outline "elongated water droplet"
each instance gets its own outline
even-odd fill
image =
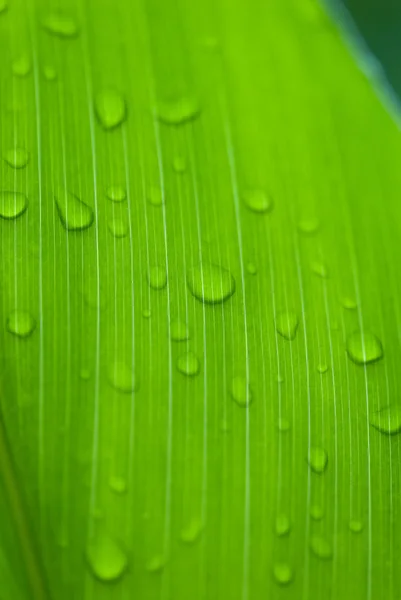
[[[363,525],[361,521],[360,520],[352,519],[351,519],[349,523],[349,528],[351,532],[356,533],[361,533],[363,529]]]
[[[326,470],[328,462],[328,456],[327,452],[323,448],[317,447],[311,447],[309,450],[308,459],[308,463],[311,469],[316,473],[321,474]]]
[[[401,406],[389,406],[371,415],[370,420],[371,425],[380,432],[384,434],[391,435],[397,434],[401,432]]]
[[[360,332],[355,332],[348,337],[347,342],[347,353],[351,360],[357,364],[362,365],[372,363],[380,360],[383,356],[383,349],[382,344],[378,337],[368,331]]]
[[[118,217],[113,217],[109,220],[108,224],[108,228],[110,232],[114,237],[118,238],[122,238],[127,236],[129,229],[128,219],[124,216],[120,216]]]
[[[165,288],[167,284],[167,273],[165,267],[154,265],[156,266],[151,266],[149,270],[147,279],[150,287],[156,290],[161,290]]]
[[[56,36],[63,38],[71,38],[77,36],[79,31],[78,25],[75,19],[71,16],[66,14],[53,12],[47,15],[42,21],[42,25],[45,30],[49,33]]]
[[[23,193],[7,191],[0,191],[0,217],[4,219],[13,219],[23,214],[27,208],[27,197]]]
[[[126,189],[121,185],[112,185],[107,188],[106,193],[107,196],[111,201],[116,202],[121,202],[125,200],[126,198]]]
[[[59,189],[55,195],[55,200],[61,222],[68,231],[76,231],[85,229],[91,226],[94,220],[94,214],[92,208],[85,203],[76,196],[67,190]]]
[[[280,312],[276,317],[275,323],[277,332],[286,340],[291,341],[295,339],[299,324],[298,316],[295,312],[289,311],[284,312]]]
[[[173,165],[173,169],[177,174],[181,174],[185,172],[187,168],[187,166],[185,158],[181,156],[176,156],[173,160],[172,167]]]
[[[113,129],[121,124],[126,119],[126,104],[122,95],[118,92],[114,90],[103,90],[98,93],[95,99],[95,106],[96,114],[100,123],[104,129],[109,130]]]
[[[322,507],[319,505],[312,505],[310,509],[310,515],[313,520],[318,521],[322,519],[324,515],[324,511]]]
[[[298,231],[302,234],[307,235],[311,235],[315,234],[318,230],[320,225],[318,220],[314,218],[309,218],[311,219],[302,219],[298,224]]]
[[[181,342],[185,341],[189,339],[189,332],[187,324],[183,321],[176,319],[171,322],[170,327],[170,337],[172,341]]]
[[[158,107],[158,117],[160,121],[166,124],[175,126],[182,125],[197,118],[200,114],[200,108],[197,100],[193,97],[187,96],[189,97],[183,97],[173,101],[165,102],[160,103]]]
[[[127,490],[127,484],[125,479],[121,477],[116,476],[112,476],[109,480],[109,486],[111,490],[115,493],[120,495],[124,494]]]
[[[210,263],[202,263],[190,269],[187,274],[187,284],[191,292],[195,298],[204,303],[213,304],[224,302],[234,294],[236,288],[235,279],[229,270],[220,266]]]
[[[165,558],[161,555],[156,555],[149,560],[146,565],[146,568],[148,572],[155,573],[162,571],[165,565]]]
[[[131,393],[139,390],[139,385],[135,377],[132,367],[123,362],[116,361],[110,365],[108,372],[108,380],[111,386],[115,388],[118,391],[124,393]]]
[[[163,198],[162,191],[160,187],[154,186],[150,186],[147,191],[147,201],[153,206],[158,207],[162,206],[163,202]]]
[[[328,560],[332,558],[332,548],[330,543],[324,538],[320,536],[312,536],[310,543],[310,548],[312,552],[315,556],[324,560]]]
[[[122,547],[112,538],[107,533],[97,534],[88,545],[86,551],[86,555],[89,566],[94,576],[104,582],[112,582],[122,577],[128,566],[128,558]]]
[[[180,356],[177,360],[177,368],[179,372],[187,376],[196,376],[200,371],[200,363],[198,358],[193,352],[189,352],[185,354]]]
[[[291,529],[291,525],[290,520],[287,515],[283,514],[281,514],[277,516],[275,526],[275,530],[277,535],[279,536],[283,536],[288,535]]]
[[[4,155],[4,159],[8,165],[15,169],[20,169],[24,167],[28,164],[29,158],[29,154],[26,149],[17,147],[7,150]]]
[[[181,536],[180,534],[181,540],[185,543],[192,544],[196,542],[199,538],[203,527],[202,522],[199,518],[194,518],[186,527],[181,530]]]
[[[29,337],[34,331],[36,326],[36,322],[32,315],[28,312],[18,310],[13,312],[8,316],[6,325],[9,332],[19,337]]]
[[[244,377],[237,376],[232,379],[230,391],[231,395],[233,399],[238,405],[242,407],[246,407],[250,405],[252,401],[252,392],[249,385]]]
[[[263,214],[269,212],[273,207],[273,202],[271,198],[265,191],[261,190],[249,190],[243,193],[243,199],[245,204],[248,209],[254,212]]]
[[[280,585],[288,585],[293,579],[293,572],[290,566],[286,563],[276,563],[273,568],[273,575],[276,582]]]
[[[12,68],[13,74],[18,77],[25,77],[30,74],[32,67],[31,60],[28,54],[24,54],[13,61]]]

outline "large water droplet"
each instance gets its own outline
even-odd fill
[[[308,463],[311,469],[316,473],[321,474],[326,470],[328,462],[328,455],[325,449],[318,447],[310,447],[308,455]]]
[[[94,576],[105,582],[111,582],[121,578],[128,566],[128,559],[126,553],[120,545],[106,533],[96,535],[88,545],[86,551],[86,555],[89,566]]]
[[[195,517],[186,527],[182,529],[180,537],[183,542],[190,544],[195,543],[198,539],[202,531],[203,526],[201,520]]]
[[[391,435],[397,434],[401,432],[401,406],[389,406],[371,415],[370,420],[371,425],[380,432],[384,434]]]
[[[123,216],[117,216],[119,217],[114,217],[109,220],[108,224],[108,228],[110,232],[114,237],[118,238],[122,238],[127,236],[129,230],[129,226],[127,218]]]
[[[273,203],[271,198],[265,191],[261,190],[249,190],[243,193],[243,198],[244,202],[248,209],[254,212],[259,213],[266,213],[270,211],[273,207]]]
[[[161,122],[170,125],[182,125],[197,118],[200,113],[200,108],[197,100],[193,97],[188,96],[180,98],[174,101],[160,103],[158,106],[158,117]]]
[[[7,191],[0,191],[0,216],[4,219],[13,219],[23,214],[27,208],[27,197],[23,193]]]
[[[139,385],[135,377],[132,367],[123,362],[116,361],[110,365],[108,372],[108,380],[111,386],[115,388],[118,391],[124,393],[131,393],[136,391],[139,389]]]
[[[126,198],[126,188],[121,185],[112,185],[107,188],[106,193],[107,196],[111,201],[116,202],[121,202],[125,200]]]
[[[64,38],[69,38],[74,37],[78,35],[79,29],[76,20],[71,16],[64,14],[55,12],[48,15],[42,20],[42,25],[45,30],[49,33],[56,36]]]
[[[234,294],[236,287],[235,280],[231,272],[227,269],[211,263],[200,263],[189,270],[187,274],[187,284],[193,296],[203,303],[214,304],[224,302]]]
[[[246,407],[250,405],[252,401],[252,392],[249,385],[244,377],[237,376],[232,379],[230,391],[231,395],[233,399],[238,405],[242,407]]]
[[[366,331],[358,331],[360,332],[355,332],[348,337],[347,342],[347,352],[352,361],[360,365],[368,364],[377,361],[383,357],[383,349],[382,344],[378,337],[371,333]]]
[[[12,68],[13,74],[19,77],[25,77],[30,74],[32,67],[30,56],[28,54],[24,54],[19,57],[13,61]]]
[[[161,290],[165,288],[167,284],[167,273],[165,267],[154,265],[149,268],[148,275],[147,279],[150,287],[156,290]]]
[[[9,332],[19,337],[26,337],[30,336],[33,332],[36,326],[36,322],[32,315],[28,312],[18,310],[13,312],[8,316],[6,325]]]
[[[310,548],[313,554],[317,557],[326,560],[332,559],[332,548],[330,543],[324,538],[316,535],[311,538],[310,544]]]
[[[185,341],[189,339],[189,332],[187,324],[183,321],[176,319],[171,322],[170,327],[170,337],[172,341],[180,342]]]
[[[289,341],[291,341],[295,339],[299,324],[298,316],[295,312],[289,311],[281,312],[276,316],[275,324],[277,332],[284,338]]]
[[[286,563],[276,563],[273,568],[273,575],[276,582],[281,585],[287,585],[292,582],[293,576],[293,572],[290,566]]]
[[[284,514],[279,514],[276,519],[275,528],[276,534],[279,536],[283,536],[288,535],[291,529],[291,525],[290,520],[288,516]]]
[[[95,108],[98,119],[103,128],[107,130],[110,130],[120,125],[126,119],[126,104],[122,95],[118,92],[114,90],[103,90],[96,95],[95,102]]]
[[[26,149],[17,147],[7,150],[4,155],[4,159],[8,165],[15,169],[20,169],[24,167],[28,164],[29,158],[29,154]]]
[[[91,226],[94,220],[94,214],[92,208],[82,201],[76,196],[68,191],[60,188],[55,195],[55,200],[61,222],[68,231],[76,231],[85,229]]]
[[[189,352],[180,356],[177,360],[177,368],[179,372],[187,376],[195,376],[199,373],[200,369],[200,364],[199,360],[193,352]]]

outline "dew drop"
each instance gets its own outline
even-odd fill
[[[328,372],[328,365],[324,363],[317,365],[317,369],[318,373],[322,375]]]
[[[298,229],[299,233],[306,235],[312,235],[316,233],[318,231],[320,224],[318,220],[314,218],[309,218],[311,219],[303,219],[299,221],[298,225]]]
[[[312,536],[310,543],[310,548],[312,552],[315,556],[324,560],[328,560],[332,558],[332,548],[330,543],[324,538],[320,536]]]
[[[127,492],[127,484],[125,479],[121,477],[115,476],[113,476],[109,478],[109,486],[111,490],[112,491],[116,494],[121,495]]]
[[[341,301],[343,307],[348,310],[354,310],[357,308],[357,304],[355,300],[353,298],[347,297],[343,297]]]
[[[57,73],[54,67],[48,65],[44,67],[43,68],[43,74],[44,78],[48,81],[55,81],[57,78]]]
[[[397,434],[401,432],[401,406],[389,406],[371,415],[370,420],[370,424],[381,433],[389,435],[393,435]]]
[[[310,447],[308,455],[308,463],[313,472],[320,474],[326,470],[328,463],[328,456],[327,452],[323,448],[317,447]]]
[[[163,569],[165,565],[165,560],[163,556],[161,555],[157,555],[153,557],[147,562],[146,567],[147,571],[151,573],[157,573],[163,570]]]
[[[19,169],[23,168],[28,164],[29,158],[29,154],[27,150],[23,148],[16,147],[8,150],[5,152],[4,157],[5,162],[11,167],[15,169]]]
[[[239,406],[243,407],[247,407],[251,404],[252,400],[252,392],[249,385],[244,377],[237,376],[232,379],[230,391],[232,398]]]
[[[142,314],[143,318],[148,319],[151,317],[151,310],[149,308],[145,308],[142,310]]]
[[[277,516],[275,526],[275,531],[278,536],[284,536],[290,533],[291,528],[291,524],[289,519],[287,515],[283,514],[281,514]]]
[[[174,101],[160,103],[157,112],[159,120],[168,125],[176,125],[174,126],[182,125],[195,119],[200,115],[200,108],[196,98],[189,96],[185,96]]]
[[[115,581],[122,577],[128,566],[128,558],[124,550],[115,540],[105,533],[96,535],[88,545],[86,551],[86,555],[89,566],[94,576],[102,581],[107,582]]]
[[[361,533],[363,529],[363,525],[361,521],[360,520],[352,519],[351,519],[349,523],[349,528],[351,532],[356,533]]]
[[[76,20],[71,16],[65,14],[59,13],[51,13],[42,20],[42,25],[45,30],[49,33],[58,37],[65,38],[70,38],[74,37],[78,35],[79,29]]]
[[[79,374],[81,379],[84,381],[86,381],[90,379],[90,370],[87,368],[85,367],[81,368],[81,369]]]
[[[200,371],[200,364],[199,360],[196,355],[192,351],[182,355],[177,359],[177,367],[178,371],[184,375],[193,377],[197,375]]]
[[[78,197],[66,190],[59,189],[55,195],[55,200],[61,222],[68,231],[76,231],[85,229],[91,226],[94,220],[94,214],[92,208],[78,198]]]
[[[211,263],[200,263],[189,270],[187,274],[187,284],[191,292],[195,298],[204,303],[213,304],[224,302],[234,294],[236,287],[235,280],[231,272],[227,269]]]
[[[160,187],[154,186],[150,186],[148,190],[147,191],[147,201],[153,206],[158,207],[162,206],[163,202],[163,198],[162,191]]]
[[[383,356],[383,349],[382,344],[378,337],[371,333],[366,331],[358,331],[360,332],[355,332],[350,335],[347,340],[347,352],[350,359],[355,363],[361,365],[372,363],[380,360]]]
[[[173,160],[172,166],[175,173],[180,174],[184,173],[185,172],[187,168],[187,164],[185,158],[181,156],[176,156]]]
[[[265,191],[261,190],[249,190],[243,193],[243,199],[245,204],[248,209],[254,212],[263,214],[269,212],[273,207],[273,203],[271,198]]]
[[[11,333],[19,337],[25,338],[30,336],[36,328],[36,322],[32,315],[28,312],[18,310],[13,312],[8,316],[6,324],[7,330]]]
[[[121,185],[112,185],[107,188],[106,192],[107,198],[114,202],[121,202],[125,200],[126,198],[126,189]]]
[[[96,95],[95,102],[95,108],[96,114],[101,125],[106,130],[110,130],[120,125],[126,119],[126,104],[124,98],[120,93],[114,90],[103,90]]]
[[[12,68],[13,74],[18,77],[25,77],[30,74],[32,67],[31,60],[28,54],[24,54],[13,61]]]
[[[189,332],[187,324],[185,322],[178,319],[176,319],[171,322],[170,327],[170,337],[172,341],[181,342],[185,341],[189,339]]]
[[[273,568],[273,575],[276,582],[280,585],[286,585],[290,584],[293,579],[293,571],[291,567],[286,563],[280,563],[275,564]]]
[[[327,266],[323,263],[319,262],[312,262],[311,267],[312,272],[318,277],[324,279],[328,278],[329,274]]]
[[[122,238],[127,236],[129,230],[129,226],[127,218],[123,216],[114,217],[109,220],[108,224],[108,228],[110,232],[114,237],[118,238]]]
[[[161,290],[165,288],[167,284],[167,273],[165,267],[154,265],[149,268],[147,279],[150,287],[155,290]]]
[[[324,516],[324,512],[323,508],[319,505],[312,505],[310,509],[310,515],[312,519],[316,521],[320,521],[323,517]]]
[[[27,198],[25,194],[17,192],[5,191],[0,191],[0,217],[4,219],[13,219],[18,217],[24,213],[27,208]]]
[[[130,393],[138,391],[139,387],[138,383],[135,378],[132,368],[125,363],[120,361],[116,361],[110,365],[108,372],[108,380],[110,385],[115,389],[120,392],[125,393]]]
[[[246,266],[247,272],[251,275],[256,275],[257,273],[257,269],[256,265],[252,262],[248,262]]]
[[[295,339],[299,324],[298,316],[295,312],[289,311],[284,312],[280,312],[276,317],[275,323],[277,332],[286,340],[291,341]]]
[[[195,518],[190,521],[190,522],[186,527],[181,530],[180,538],[184,543],[191,544],[195,543],[199,538],[203,528],[201,519]]]

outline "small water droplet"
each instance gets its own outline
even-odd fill
[[[170,327],[170,337],[172,341],[180,342],[185,341],[189,339],[189,332],[187,324],[185,322],[178,319],[176,319],[171,322]]]
[[[109,479],[109,486],[111,490],[115,493],[119,495],[126,493],[127,489],[127,484],[125,479],[121,477],[115,476],[111,476]]]
[[[148,275],[147,280],[148,278],[148,283],[150,287],[156,290],[161,290],[165,288],[167,284],[167,273],[165,267],[154,265],[149,268]]]
[[[108,380],[111,386],[115,388],[118,391],[124,393],[130,393],[138,391],[139,385],[135,378],[135,376],[132,367],[123,362],[117,361],[111,364],[108,373]]]
[[[298,316],[295,312],[289,311],[281,312],[276,316],[276,320],[275,322],[277,331],[282,337],[288,341],[291,341],[295,339],[299,324]]]
[[[200,371],[200,364],[199,360],[193,352],[189,352],[185,354],[180,356],[177,360],[177,368],[179,372],[187,376],[196,376]]]
[[[352,519],[351,519],[349,523],[349,528],[351,532],[356,533],[361,533],[363,529],[363,525],[361,521],[360,520]]]
[[[114,90],[103,90],[96,95],[95,102],[95,108],[96,114],[100,123],[105,130],[110,130],[120,125],[126,118],[126,105],[125,100],[120,93]]]
[[[187,168],[187,164],[185,158],[181,156],[176,156],[173,160],[172,166],[174,171],[178,174],[181,174],[185,172]]]
[[[366,331],[358,331],[360,332],[355,332],[350,335],[347,340],[347,354],[354,363],[361,365],[372,363],[380,360],[383,356],[383,349],[382,344],[378,337],[371,333]]]
[[[36,321],[30,313],[26,311],[17,310],[13,312],[8,316],[6,324],[8,331],[16,336],[25,338],[30,336],[36,328]]]
[[[239,406],[243,407],[247,407],[251,404],[252,400],[252,392],[249,385],[244,377],[237,376],[232,379],[230,391],[231,395],[233,399]]]
[[[91,226],[94,220],[94,214],[92,208],[85,203],[72,193],[66,190],[60,188],[55,195],[55,200],[60,219],[66,230],[71,231],[76,231],[85,229]]]
[[[57,72],[55,68],[51,66],[47,65],[43,67],[43,74],[44,78],[48,81],[55,81],[57,78]]]
[[[353,298],[349,297],[343,297],[341,301],[343,307],[348,310],[354,310],[357,308],[357,304],[355,300]]]
[[[49,14],[43,18],[42,23],[43,28],[49,33],[56,36],[63,38],[70,38],[74,37],[78,35],[79,29],[76,20],[72,16],[61,13],[54,12]]]
[[[147,201],[153,206],[158,207],[162,206],[163,202],[163,198],[162,191],[159,186],[150,186],[148,190],[147,191]]]
[[[401,432],[401,406],[389,406],[371,415],[370,420],[370,424],[376,429],[380,432],[384,434],[391,435],[397,434]]]
[[[330,543],[324,538],[320,536],[312,536],[310,543],[310,548],[312,552],[315,556],[324,560],[328,560],[332,558],[332,548]]]
[[[204,303],[213,304],[224,302],[234,294],[236,287],[235,280],[231,272],[227,269],[211,263],[200,263],[189,270],[187,274],[187,284],[191,292],[195,298]]]
[[[4,155],[4,159],[9,166],[15,169],[20,169],[24,167],[28,164],[29,158],[29,154],[27,150],[23,148],[18,147],[7,150]]]
[[[247,272],[251,275],[256,275],[257,273],[257,269],[256,265],[252,262],[248,262],[246,266]]]
[[[119,216],[117,217],[113,217],[109,220],[108,224],[108,228],[110,232],[114,237],[118,238],[122,238],[127,236],[129,229],[128,219],[124,216]]]
[[[142,314],[143,318],[148,319],[151,317],[151,310],[149,308],[145,308],[142,310]]]
[[[90,371],[88,368],[84,367],[80,369],[80,378],[85,381],[89,380],[90,378]]]
[[[17,192],[5,191],[0,191],[0,217],[4,219],[13,219],[18,217],[24,213],[27,208],[28,203],[26,195],[22,193]]]
[[[126,198],[126,190],[124,186],[120,185],[112,185],[107,188],[106,192],[107,198],[114,202],[121,202],[125,200]]]
[[[308,463],[310,467],[314,472],[319,474],[323,473],[326,469],[328,464],[328,455],[325,449],[318,447],[310,447],[308,455]]]
[[[299,233],[306,235],[312,235],[316,233],[319,229],[320,224],[318,220],[315,218],[311,218],[309,219],[303,219],[299,221],[298,225],[298,229]]]
[[[160,103],[158,107],[158,117],[160,121],[168,125],[182,125],[197,118],[200,114],[200,108],[197,101],[194,97],[186,96],[173,101]]]
[[[319,505],[312,505],[310,508],[310,515],[312,519],[316,521],[320,521],[323,517],[324,516],[324,512],[323,508]]]
[[[248,209],[254,212],[263,214],[269,212],[273,207],[273,202],[271,198],[265,191],[261,190],[249,190],[243,193],[243,199],[245,204]]]
[[[324,279],[328,278],[329,274],[327,266],[323,263],[319,262],[312,262],[311,267],[312,272],[317,276],[323,279]]]
[[[286,432],[290,430],[290,422],[287,418],[281,417],[283,418],[279,418],[277,425],[279,432]]]
[[[165,565],[165,560],[163,556],[161,555],[156,555],[149,560],[146,565],[146,568],[148,572],[155,573],[162,571]]]
[[[128,566],[128,559],[127,555],[119,543],[118,543],[106,533],[102,533],[95,536],[88,545],[86,551],[86,555],[89,566],[94,576],[102,581],[107,582],[115,581],[122,577]]]
[[[186,527],[181,530],[181,534],[180,536],[181,540],[185,543],[192,544],[198,540],[203,528],[202,521],[197,518],[193,518],[190,522]]]
[[[18,77],[25,77],[30,74],[32,67],[30,56],[28,54],[24,54],[13,61],[12,68],[13,74]]]
[[[293,579],[293,571],[291,567],[286,563],[276,563],[273,568],[273,573],[275,581],[280,585],[288,585]]]
[[[328,365],[324,363],[317,365],[317,369],[318,373],[322,375],[328,372]]]
[[[277,535],[280,536],[284,536],[290,533],[291,527],[290,519],[289,519],[287,515],[283,514],[281,514],[277,516],[275,526],[275,530]]]

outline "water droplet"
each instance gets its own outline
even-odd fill
[[[92,208],[82,201],[76,196],[68,191],[60,188],[55,195],[55,200],[61,222],[68,231],[76,231],[85,229],[91,226],[94,220],[94,214]]]
[[[284,312],[280,312],[276,317],[275,323],[277,332],[286,340],[291,341],[295,339],[299,324],[298,316],[295,312],[289,311]]]
[[[381,341],[372,333],[365,331],[358,331],[360,332],[355,332],[348,337],[347,342],[347,353],[351,360],[357,364],[362,365],[371,363],[377,361],[383,357],[383,349]]]
[[[60,13],[51,13],[42,20],[42,25],[45,30],[49,33],[56,36],[63,38],[69,38],[74,37],[78,35],[79,29],[77,23],[74,18],[68,15]]]
[[[55,81],[57,78],[57,73],[54,67],[48,65],[43,67],[43,74],[44,78],[48,81]]]
[[[0,0],[0,15],[8,10],[8,4],[7,0]]]
[[[309,218],[311,219],[302,219],[298,224],[298,230],[301,234],[308,235],[312,235],[316,233],[318,231],[320,224],[318,220],[314,218]]]
[[[319,374],[324,374],[328,372],[328,365],[323,363],[317,366],[317,370]]]
[[[124,494],[127,490],[127,484],[125,479],[121,477],[115,476],[111,476],[109,480],[109,486],[111,490],[115,493],[120,495]]]
[[[200,364],[199,360],[193,352],[189,352],[185,354],[180,356],[177,361],[177,368],[179,372],[187,376],[196,376],[200,371]]]
[[[165,267],[154,265],[156,266],[151,266],[149,270],[147,279],[150,287],[156,290],[161,290],[166,287],[167,283],[167,273]]]
[[[177,174],[181,174],[185,172],[187,168],[187,164],[185,158],[181,156],[176,156],[173,160],[172,167],[173,165],[173,169]]]
[[[355,300],[349,297],[343,297],[341,301],[343,307],[348,310],[354,310],[357,308],[357,304]]]
[[[319,262],[312,262],[311,267],[312,272],[317,276],[324,279],[328,278],[329,275],[327,266],[323,263]]]
[[[29,158],[29,154],[26,149],[17,147],[7,150],[4,155],[4,159],[8,165],[15,169],[20,169],[24,167],[28,164]]]
[[[248,262],[246,266],[247,272],[251,275],[256,275],[257,273],[257,269],[256,265],[252,262]]]
[[[197,118],[200,114],[200,108],[197,100],[193,97],[187,96],[189,97],[183,97],[174,101],[160,103],[158,107],[158,117],[160,121],[168,125],[182,125]]]
[[[112,185],[107,188],[106,193],[107,196],[111,201],[116,202],[121,202],[125,200],[126,198],[126,189],[121,185]]]
[[[180,537],[183,542],[190,544],[195,543],[198,539],[202,531],[203,526],[202,525],[202,521],[199,519],[192,519],[188,526],[182,529]]]
[[[103,90],[97,94],[95,101],[95,108],[98,119],[103,128],[107,130],[113,129],[121,124],[126,119],[126,104],[122,95],[118,92],[114,90]]]
[[[231,395],[233,399],[238,405],[242,407],[246,407],[250,405],[252,401],[252,392],[249,385],[244,377],[237,376],[232,379],[230,391]]]
[[[150,186],[148,190],[147,191],[147,199],[149,203],[153,206],[158,207],[162,206],[163,202],[163,198],[162,191],[160,187],[154,186]]]
[[[282,418],[284,417],[280,418],[279,419],[277,425],[279,432],[286,432],[290,430],[290,421],[286,418]]]
[[[323,473],[326,469],[328,464],[328,456],[327,452],[323,448],[317,447],[310,447],[308,455],[308,463],[310,467],[314,472],[319,474]]]
[[[401,406],[389,406],[377,412],[370,417],[370,422],[372,426],[380,432],[384,434],[391,435],[397,434],[401,432]]]
[[[281,585],[288,585],[293,579],[293,572],[290,566],[286,563],[276,563],[273,568],[273,572],[274,578],[277,583]]]
[[[28,312],[18,310],[13,312],[8,316],[6,326],[8,331],[13,334],[19,337],[29,337],[34,331],[36,326],[36,322],[32,315]]]
[[[172,341],[180,342],[185,341],[189,339],[189,332],[187,324],[183,321],[176,319],[171,322],[170,327],[170,337]]]
[[[80,371],[80,378],[85,381],[89,380],[90,378],[90,370],[87,368],[83,367]]]
[[[324,538],[320,536],[312,536],[310,543],[310,548],[312,552],[315,556],[324,560],[328,560],[332,558],[332,548],[330,543]]]
[[[151,317],[151,310],[149,308],[145,308],[142,310],[142,314],[143,318],[148,319]]]
[[[15,59],[12,65],[12,70],[14,75],[18,77],[24,77],[30,74],[32,67],[31,60],[28,54],[22,54],[19,58]]]
[[[324,511],[322,507],[319,505],[312,505],[310,509],[310,515],[313,520],[318,521],[322,519],[324,515]]]
[[[351,519],[349,523],[349,528],[351,532],[356,533],[361,533],[363,529],[363,525],[361,521],[360,520],[352,519]]]
[[[130,393],[138,391],[139,387],[138,383],[135,378],[132,367],[128,366],[125,362],[116,361],[111,364],[108,373],[108,380],[111,386],[115,388],[118,391],[124,393]]]
[[[148,571],[152,573],[157,573],[163,570],[163,569],[165,565],[165,560],[163,556],[161,555],[156,555],[147,562],[146,567],[147,571]]]
[[[109,220],[108,224],[108,228],[110,232],[114,237],[118,238],[122,238],[127,236],[129,230],[129,226],[127,218],[123,216],[114,217]]]
[[[86,551],[86,555],[89,566],[94,576],[102,581],[109,582],[115,581],[123,576],[128,566],[128,558],[122,547],[113,539],[108,535],[104,533],[96,535],[88,545]]]
[[[269,212],[273,207],[273,203],[271,198],[265,191],[261,190],[249,190],[243,193],[243,198],[244,202],[248,209],[254,212],[263,214]]]
[[[214,304],[224,302],[234,294],[236,287],[235,280],[231,272],[227,269],[211,263],[202,263],[190,269],[187,274],[187,284],[193,296],[203,303]]]
[[[283,514],[281,514],[277,516],[275,526],[275,530],[277,535],[279,536],[283,536],[288,535],[291,529],[291,524],[289,519],[287,515]]]
[[[13,219],[23,214],[27,208],[27,198],[25,194],[17,192],[5,191],[0,191],[0,216],[4,219]]]

